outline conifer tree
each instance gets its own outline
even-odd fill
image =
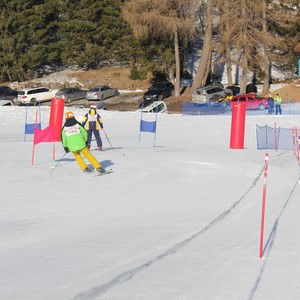
[[[129,23],[136,37],[140,38],[145,37],[152,37],[173,38],[174,43],[175,67],[169,66],[167,71],[170,79],[175,84],[175,96],[180,96],[180,67],[179,44],[179,38],[188,37],[193,32],[194,24],[194,18],[195,0],[179,0],[175,1],[161,0],[129,0],[125,2],[123,10],[123,16]],[[176,74],[174,79],[174,69]]]

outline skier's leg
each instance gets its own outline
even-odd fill
[[[98,148],[102,148],[102,142],[99,131],[97,130],[95,130],[94,133],[97,143]]]
[[[75,151],[74,153],[73,151],[73,154],[75,158],[75,159],[82,170],[84,170],[88,167],[87,166],[83,160],[79,151]]]
[[[85,148],[81,150],[81,152],[84,156],[92,165],[95,169],[101,168],[102,167],[100,163],[97,160],[91,153],[87,147],[85,147]]]
[[[88,135],[87,142],[87,147],[90,148],[91,144],[92,134],[92,130],[87,130]]]

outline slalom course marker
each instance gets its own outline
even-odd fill
[[[264,229],[265,217],[266,199],[267,183],[268,165],[268,153],[266,153],[265,155],[265,159],[264,176],[263,190],[262,201],[262,210],[261,221],[261,225],[260,244],[260,249],[259,258],[261,259],[263,255],[263,251],[264,235]]]
[[[144,105],[142,105],[141,112],[140,126],[139,133],[139,143],[141,139],[141,132],[147,132],[154,133],[154,144],[153,146],[155,147],[156,140],[157,124],[158,106],[156,106],[155,119],[155,121],[147,121],[143,120],[143,111]]]
[[[294,155],[296,158],[299,163],[300,156],[299,155],[299,144],[298,129],[297,127],[293,127],[292,129],[293,141],[294,151]]]
[[[28,102],[26,105],[25,120],[24,141],[25,143],[26,139],[26,135],[29,134],[34,134],[34,129],[36,128],[41,129],[41,113],[40,102],[38,102],[39,104],[38,108],[36,110],[36,114],[35,123],[27,123],[28,113]]]

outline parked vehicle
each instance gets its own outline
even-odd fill
[[[229,95],[232,95],[232,91],[229,89],[225,89],[218,85],[210,85],[196,89],[192,96],[192,98],[191,102],[196,103],[200,103],[217,102],[219,98],[223,98]]]
[[[256,95],[257,91],[257,86],[254,84],[248,84],[246,87],[246,94],[255,93]]]
[[[118,95],[119,94],[118,89],[107,86],[95,86],[87,92],[85,97],[86,97],[87,100],[100,100],[102,101],[107,98]]]
[[[224,88],[224,86],[221,82],[215,81],[213,82],[212,82],[206,85],[206,87],[219,87]]]
[[[149,103],[153,102],[154,101],[159,101],[163,100],[163,99],[173,95],[174,93],[174,88],[173,84],[167,81],[160,81],[162,82],[157,82],[153,83],[144,95],[143,97],[143,101]]]
[[[239,94],[240,92],[240,87],[236,85],[231,85],[233,86],[227,86],[226,89],[230,89],[232,91],[232,95],[234,95],[234,96]]]
[[[252,95],[246,94],[242,95],[241,95],[233,97],[230,101],[230,107],[233,108],[231,107],[235,104],[233,103],[241,102],[246,103],[246,109],[250,110],[251,109],[255,109],[264,110],[268,108],[268,102],[267,98],[263,98],[259,99]]]
[[[52,91],[51,89],[44,87],[36,87],[34,88],[24,89],[19,91],[18,94],[18,100],[17,100],[20,104],[24,104],[37,105],[39,101],[40,102],[50,101],[51,99],[55,97],[55,92],[56,94],[57,90]]]
[[[102,101],[100,101],[96,103],[96,108],[98,109],[107,110],[107,108],[104,102]]]
[[[13,106],[13,101],[12,100],[8,100],[0,99],[0,106]]]
[[[58,90],[57,93],[56,92],[55,97],[64,99],[66,103],[69,103],[75,100],[84,99],[87,91],[86,90],[82,90],[78,88],[65,88]]]
[[[11,87],[5,86],[0,86],[0,99],[6,100],[10,100],[14,102],[14,104],[17,100],[18,96],[18,91],[10,88]]]
[[[138,111],[145,113],[168,113],[168,111],[166,103],[163,101],[155,101],[150,104],[146,106],[140,105]]]

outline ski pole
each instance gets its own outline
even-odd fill
[[[67,153],[66,151],[63,155],[57,162],[52,169],[49,174],[49,176],[58,165],[60,163]]]
[[[105,129],[102,129],[111,147],[113,150],[113,147],[105,131],[103,130]]]

